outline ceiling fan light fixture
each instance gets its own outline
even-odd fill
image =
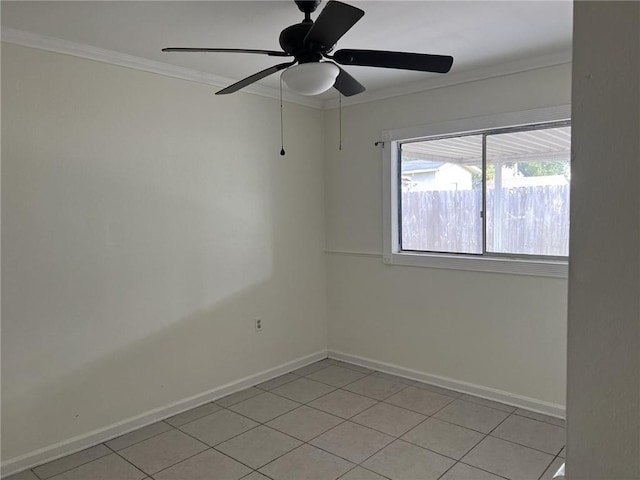
[[[310,63],[304,63],[293,66],[289,68],[282,73],[282,79],[290,89],[299,94],[312,96],[320,94],[328,90],[333,86],[340,71],[335,64],[327,62],[312,62]]]

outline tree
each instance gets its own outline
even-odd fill
[[[508,162],[503,164],[503,167],[512,169],[515,167],[518,174],[525,177],[546,176],[563,175],[567,176],[569,171],[569,167],[568,163],[559,161],[551,161],[549,162],[522,162],[516,163]],[[495,163],[487,163],[486,180],[489,182],[495,179]],[[472,177],[473,185],[482,185],[482,173],[473,172]]]
[[[495,177],[495,164],[491,163],[487,164],[487,170],[486,175],[487,181],[492,181]],[[480,173],[474,172],[472,175],[472,181],[474,185],[481,185],[482,183],[482,174]]]
[[[526,177],[541,176],[566,175],[567,172],[568,164],[564,162],[554,161],[549,162],[525,162],[517,163],[517,172]]]

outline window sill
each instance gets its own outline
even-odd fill
[[[383,256],[383,263],[390,265],[395,265],[473,271],[519,275],[561,278],[568,278],[568,261],[532,260],[506,258],[440,254],[394,253]]]

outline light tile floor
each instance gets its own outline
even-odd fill
[[[565,430],[563,420],[334,360],[325,359],[232,395],[201,406],[96,446],[12,476],[6,480],[265,480],[381,480],[549,480],[564,461]]]

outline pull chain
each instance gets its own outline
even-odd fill
[[[283,110],[282,89],[282,76],[280,76],[280,113],[281,141],[281,146],[280,155],[283,156],[285,155],[284,144],[283,120]]]
[[[342,96],[340,92],[339,93],[339,150],[342,151],[342,100],[341,102]]]

